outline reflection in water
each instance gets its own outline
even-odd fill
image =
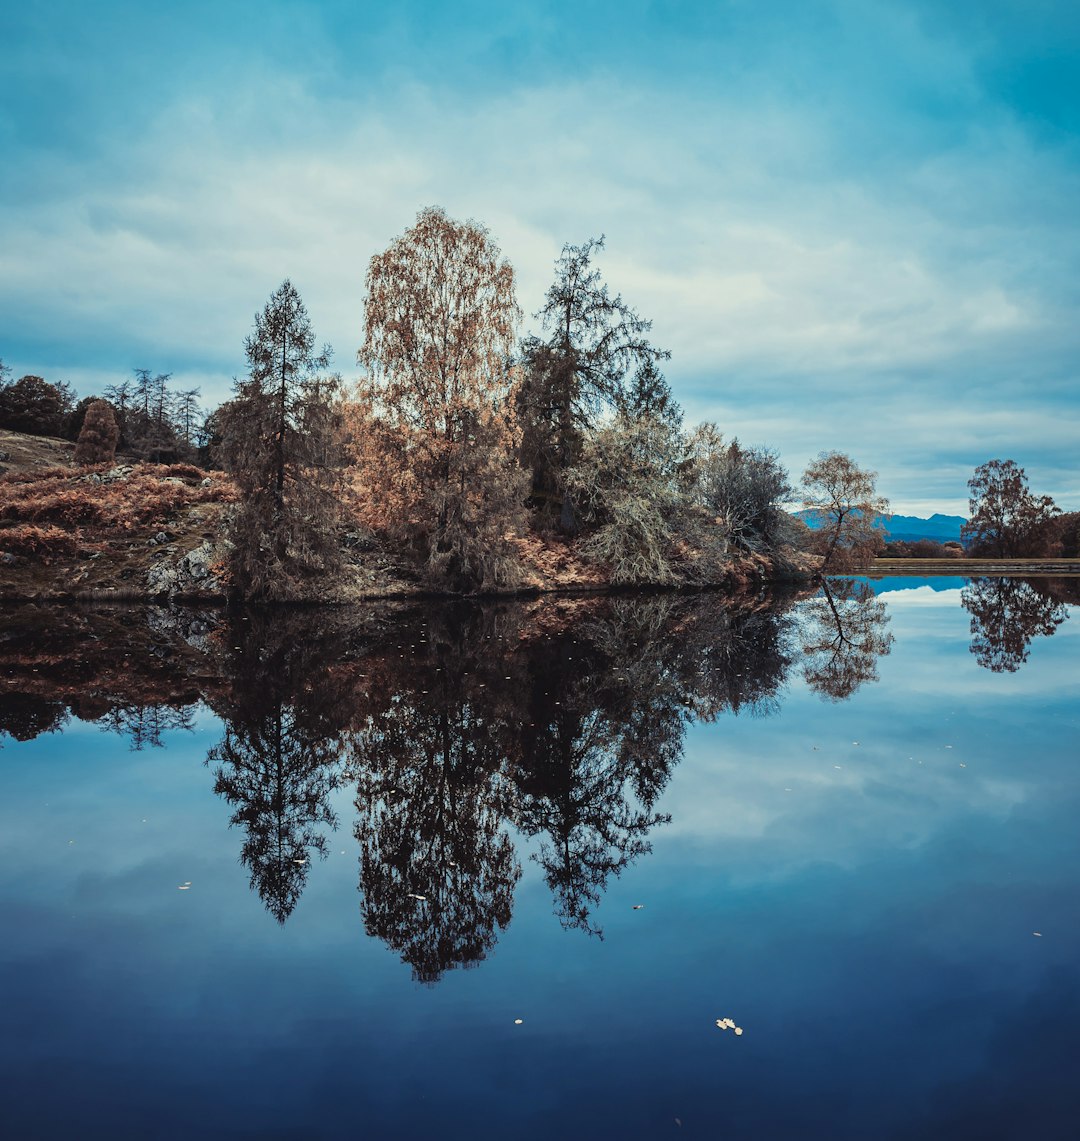
[[[272,914],[283,924],[295,907],[304,888],[312,852],[325,858],[327,841],[319,826],[337,827],[329,798],[339,780],[341,737],[348,714],[349,687],[338,676],[332,664],[341,648],[333,639],[312,638],[310,617],[283,612],[244,620],[225,632],[229,644],[240,643],[226,665],[232,682],[228,697],[213,706],[226,725],[222,741],[208,752],[207,764],[216,764],[214,790],[235,809],[230,822],[246,829],[240,860],[250,869],[250,881]]]
[[[522,871],[505,825],[511,810],[512,793],[504,773],[506,711],[495,688],[489,693],[471,679],[479,649],[489,638],[464,625],[459,630],[410,631],[410,656],[383,654],[369,662],[367,721],[349,738],[349,767],[356,781],[356,837],[360,846],[360,887],[365,928],[400,954],[419,980],[433,984],[451,966],[476,966],[496,942],[496,929],[504,929],[511,919],[514,889]]]
[[[522,865],[514,837],[529,839],[562,926],[602,936],[595,911],[612,879],[650,849],[652,831],[669,820],[657,807],[683,754],[685,725],[731,712],[773,713],[796,659],[810,688],[837,702],[872,680],[893,643],[885,605],[864,582],[839,578],[798,604],[673,594],[440,606],[402,611],[257,611],[229,617],[165,609],[12,613],[0,639],[0,730],[20,741],[61,729],[72,716],[126,735],[134,748],[161,744],[165,731],[189,727],[200,699],[222,719],[224,736],[209,752],[215,792],[230,805],[253,888],[280,923],[291,915],[305,887],[312,857],[326,854],[335,791],[347,785],[355,807],[362,920],[426,982],[485,959],[510,921]],[[984,578],[963,590],[979,664],[999,671],[1019,668],[1034,634],[1051,634],[1064,618],[1068,586]]]
[[[53,701],[31,694],[16,692],[0,694],[0,734],[6,734],[16,741],[29,741],[42,734],[54,732],[63,728],[69,717],[67,707],[63,702]]]
[[[848,700],[865,682],[878,680],[878,659],[890,652],[895,638],[887,629],[889,619],[884,601],[877,597],[867,582],[852,579],[830,579],[823,583],[819,594],[805,603],[802,609],[802,647],[804,655],[803,673],[808,685],[824,697],[833,701]]]
[[[193,709],[189,707],[174,708],[166,705],[116,705],[108,710],[99,720],[103,728],[127,738],[132,751],[140,751],[147,746],[159,748],[163,746],[163,733],[178,730],[191,730],[193,726]]]
[[[1055,599],[1046,587],[1031,581],[1006,577],[986,577],[972,580],[962,591],[961,603],[971,616],[971,650],[980,665],[994,672],[1016,672],[1028,658],[1030,642],[1036,636],[1051,636],[1067,616],[1066,605]]]

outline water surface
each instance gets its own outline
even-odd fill
[[[1079,624],[1070,583],[835,583],[828,595],[726,605],[715,596],[571,601],[320,617],[309,612],[217,616],[158,610],[8,613],[0,656],[0,902],[3,906],[0,1129],[9,1137],[455,1138],[460,1137],[1073,1138],[1080,1105],[1073,1074],[1080,1047]]]

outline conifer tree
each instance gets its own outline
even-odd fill
[[[235,590],[244,597],[282,599],[300,596],[302,580],[318,577],[327,580],[342,568],[342,557],[338,540],[340,463],[336,403],[341,379],[320,373],[329,366],[330,348],[314,353],[315,338],[304,304],[296,288],[286,279],[255,318],[255,330],[244,342],[250,373],[236,384],[236,397],[220,409],[221,455],[241,490],[241,500],[230,519],[231,569]]]
[[[114,458],[119,437],[119,429],[111,406],[105,400],[95,400],[88,405],[76,445],[74,457],[76,463],[84,465],[111,463]]]

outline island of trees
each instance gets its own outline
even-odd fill
[[[0,361],[0,428],[72,440],[70,462],[0,476],[0,555],[8,565],[88,562],[140,541],[162,545],[177,569],[171,578],[160,559],[144,568],[151,594],[222,582],[235,597],[269,600],[344,598],[378,590],[371,567],[394,563],[417,590],[460,593],[502,592],[562,585],[704,585],[849,571],[866,566],[885,546],[880,520],[889,511],[871,473],[840,452],[823,452],[802,477],[803,520],[789,511],[798,495],[775,451],[726,438],[712,422],[688,428],[661,369],[670,354],[650,342],[651,324],[608,287],[596,263],[604,238],[564,247],[532,333],[523,337],[513,269],[484,227],[432,207],[369,263],[358,383],[348,384],[332,369],[329,347],[320,348],[299,291],[287,279],[269,297],[245,342],[247,369],[229,401],[210,412],[200,407],[198,389],[175,390],[168,375],[141,368],[132,377],[76,403],[70,388],[31,375],[12,381]],[[1003,555],[1065,552],[1077,542],[1076,516],[1063,518],[1049,499],[1029,494],[1022,469],[997,459],[977,469],[966,536],[972,551]],[[183,511],[197,514],[203,530],[170,534],[170,524]]]

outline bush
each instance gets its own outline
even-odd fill
[[[0,388],[0,427],[32,435],[59,436],[63,434],[66,420],[72,409],[73,397],[70,388],[64,384],[52,384],[38,376],[28,375]]]
[[[119,435],[119,429],[111,407],[106,401],[98,400],[89,404],[85,411],[82,427],[79,433],[74,455],[75,463],[83,465],[90,465],[111,463],[114,459]]]

